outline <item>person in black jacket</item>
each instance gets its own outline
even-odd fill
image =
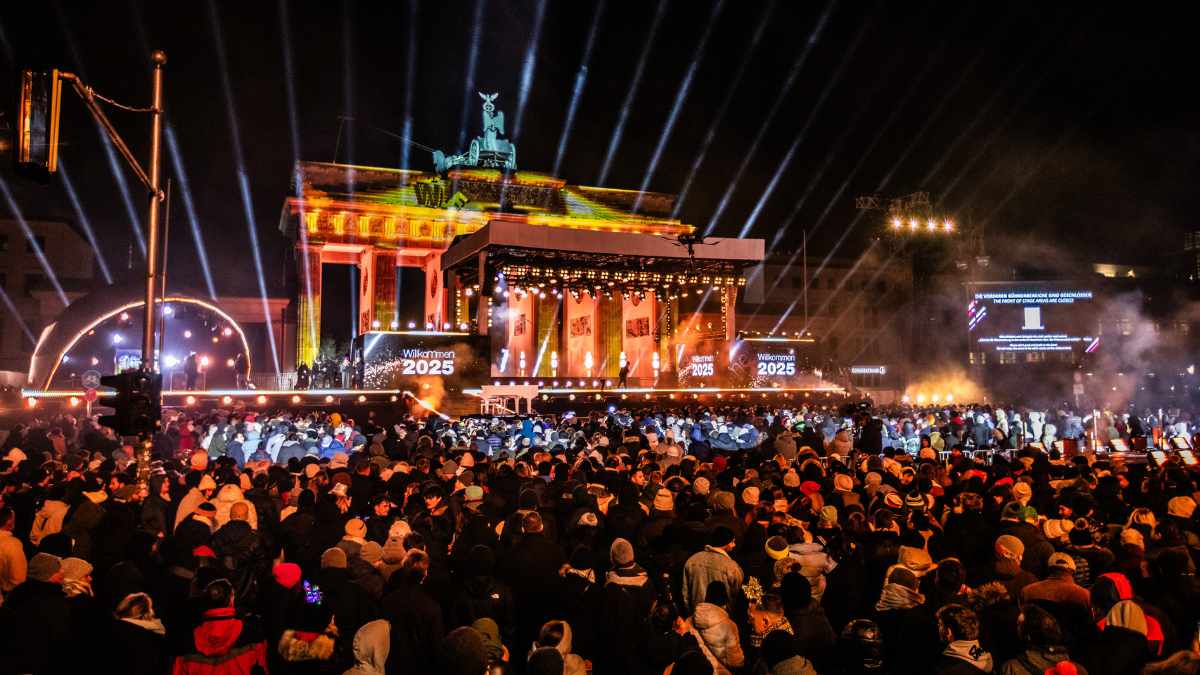
[[[104,662],[110,664],[119,664],[120,671],[132,675],[156,675],[168,672],[171,662],[163,624],[155,614],[152,599],[146,593],[131,593],[119,602],[115,609],[104,646],[108,655]]]
[[[382,617],[390,623],[390,648],[387,661],[386,672],[423,675],[437,672],[435,659],[438,645],[445,634],[442,609],[422,588],[422,583],[429,572],[429,556],[420,550],[410,550],[400,568],[391,576],[396,588],[382,601]]]
[[[27,579],[6,595],[4,605],[0,607],[0,654],[4,654],[2,667],[8,672],[23,673],[38,673],[55,672],[67,667],[70,652],[63,647],[71,643],[71,609],[62,587],[62,559],[46,553],[38,553],[31,558],[28,564]]]

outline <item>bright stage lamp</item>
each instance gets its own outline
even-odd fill
[[[334,401],[334,397],[331,395],[326,395],[324,399],[326,403],[331,403]]]
[[[232,335],[233,331],[231,327],[225,327],[222,332],[224,336],[228,337]]]
[[[73,396],[69,397],[69,403],[70,407],[77,407],[80,402],[80,398]]]
[[[27,406],[32,409],[36,407],[38,403],[37,399],[33,397],[30,397],[26,399]]]
[[[256,402],[260,405],[262,405],[266,404],[268,399],[265,395],[258,395],[256,398]]]
[[[196,400],[194,396],[192,395],[188,395],[185,399],[185,401],[186,405],[190,406],[195,404]]]
[[[943,230],[946,232],[951,232],[953,229],[953,223],[949,220],[943,221]]]
[[[209,366],[211,361],[209,357],[205,355],[200,357],[199,362],[202,367],[206,367]]]
[[[221,398],[222,404],[227,405],[231,404],[233,400],[231,396],[227,395],[226,395]]]
[[[192,336],[192,331],[189,330],[185,330],[183,334],[185,338],[186,339],[190,339]]]
[[[297,395],[293,395],[291,398],[291,402],[294,404],[299,404],[301,401],[301,396]]]
[[[366,396],[361,394],[357,397],[357,401],[360,403],[364,403],[366,400]]]
[[[173,355],[166,355],[164,358],[164,363],[167,368],[173,368],[178,365],[179,361],[178,358]]]
[[[228,358],[226,362],[227,367],[233,368],[235,365],[235,360],[231,358]]]

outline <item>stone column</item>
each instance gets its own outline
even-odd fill
[[[396,305],[396,296],[398,272],[397,267],[398,257],[396,252],[376,249],[372,253],[374,259],[373,312],[371,326],[379,326],[371,330],[393,330],[398,328],[398,309]]]
[[[359,277],[358,300],[358,335],[375,329],[373,323],[375,318],[374,289],[376,281],[376,261],[373,247],[368,246],[360,253],[358,263]]]
[[[433,253],[426,258],[424,269],[425,273],[424,306],[424,323],[432,324],[434,330],[442,330],[442,324],[444,320],[445,291],[442,282],[441,253]]]
[[[298,246],[297,251],[299,298],[297,314],[296,357],[296,364],[304,363],[310,366],[315,362],[319,351],[320,340],[322,270],[322,254],[319,247],[308,247]]]

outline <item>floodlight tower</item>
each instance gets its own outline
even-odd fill
[[[884,223],[877,236],[890,244],[892,255],[908,260],[911,277],[911,296],[909,316],[909,347],[910,363],[920,364],[927,360],[930,351],[917,349],[918,325],[936,322],[936,318],[920,314],[921,301],[931,295],[933,277],[947,259],[960,259],[957,249],[961,241],[959,224],[947,214],[938,213],[927,191],[917,191],[909,194],[891,197],[868,195],[857,197],[855,205],[858,210],[884,212]]]

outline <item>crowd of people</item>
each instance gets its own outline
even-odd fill
[[[1068,410],[1035,411],[974,406],[896,410],[697,406],[504,419],[350,417],[337,411],[176,410],[153,439],[148,480],[139,481],[135,450],[89,419],[57,414],[12,425],[0,446],[0,672],[255,673],[451,674],[716,673],[803,675],[812,673],[1075,674],[1200,672],[1200,586],[1194,578],[1200,540],[1196,474],[1173,454],[1160,464],[1083,450],[1082,432],[1142,447],[1194,432],[1186,413],[1078,415]]]

